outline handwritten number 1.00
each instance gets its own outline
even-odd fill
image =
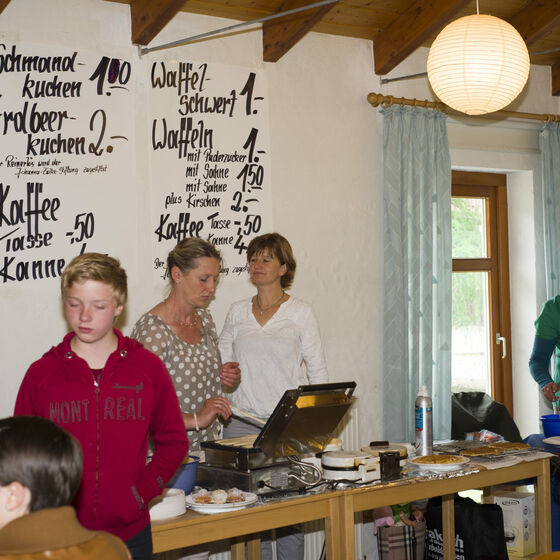
[[[105,79],[110,85],[117,83],[121,86],[123,86],[129,81],[131,73],[131,66],[129,62],[113,58],[113,59],[103,56],[94,72],[88,80],[93,81],[97,80],[97,94],[102,96]]]

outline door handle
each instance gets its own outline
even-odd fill
[[[507,355],[506,340],[506,338],[502,336],[498,331],[496,334],[495,342],[497,345],[502,344],[502,359],[505,359]]]

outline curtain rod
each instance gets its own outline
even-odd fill
[[[481,115],[467,115],[453,109],[441,102],[437,101],[409,99],[403,97],[399,98],[389,95],[385,95],[372,92],[368,94],[367,99],[370,104],[374,107],[380,106],[386,108],[395,104],[431,108],[454,115],[469,117],[497,119],[506,117],[535,120],[546,122],[560,122],[560,115],[548,114],[540,114],[503,110]]]

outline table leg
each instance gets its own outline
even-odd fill
[[[442,496],[442,521],[443,543],[443,552],[444,560],[455,560],[455,530],[454,507],[454,495],[452,494]]]
[[[235,537],[230,540],[230,544],[231,560],[245,560],[245,539],[242,537]]]
[[[247,556],[248,560],[261,560],[261,541],[260,534],[254,534],[246,536],[247,550]]]
[[[245,550],[247,545],[247,560],[261,560],[261,541],[259,533],[243,537],[236,537],[231,539],[230,546],[231,560],[246,560]]]
[[[325,543],[325,554],[326,560],[335,560],[341,556],[344,533],[341,529],[344,525],[341,519],[341,514],[340,510],[339,499],[331,499],[329,502],[329,516],[324,519]]]
[[[551,552],[552,543],[551,540],[551,505],[550,498],[551,494],[550,479],[550,466],[548,461],[542,461],[542,470],[535,480],[535,523],[536,535],[537,553],[540,554]]]
[[[340,544],[339,546],[340,556],[333,555],[327,560],[336,560],[339,558],[350,559],[355,557],[354,526],[354,519],[353,500],[350,495],[344,495],[338,499],[340,505],[339,516],[339,520]]]

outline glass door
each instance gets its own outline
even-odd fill
[[[495,400],[504,403],[512,413],[511,357],[508,345],[510,337],[509,284],[507,249],[507,207],[505,175],[453,171],[452,195],[452,254],[453,258],[452,333],[452,392],[481,391],[487,393]]]

